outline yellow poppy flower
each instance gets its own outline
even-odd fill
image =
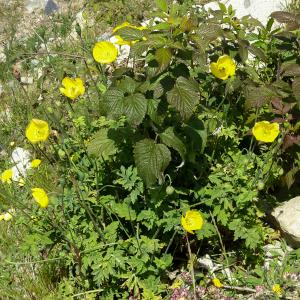
[[[36,168],[41,164],[41,160],[39,159],[35,159],[31,161],[31,166],[32,168]]]
[[[13,172],[12,169],[9,169],[5,170],[3,173],[2,171],[1,178],[2,183],[11,183],[12,181]]]
[[[34,144],[42,141],[46,141],[48,139],[49,133],[50,132],[48,123],[45,121],[37,119],[32,119],[26,129],[26,136],[29,141]]]
[[[274,284],[272,288],[272,291],[279,296],[282,294],[282,289],[280,285],[278,284]]]
[[[222,55],[224,56],[219,57],[217,62],[214,62],[210,64],[210,68],[213,75],[218,78],[224,80],[228,79],[229,76],[234,76],[235,74],[236,69],[236,65],[234,61],[227,55]]]
[[[267,121],[260,121],[255,124],[252,130],[252,132],[255,137],[258,141],[267,142],[272,142],[276,139],[280,132],[279,128],[279,124],[275,122],[276,123],[271,123]]]
[[[116,60],[116,59],[118,55],[118,50],[111,42],[107,41],[103,41],[96,43],[93,49],[93,56],[96,61],[100,63],[105,64],[111,63]]]
[[[184,229],[188,232],[192,234],[194,233],[193,230],[200,230],[202,227],[204,222],[202,217],[200,213],[197,211],[189,210],[191,211],[186,212],[185,218],[184,216],[182,216],[181,221],[181,223]]]
[[[44,189],[40,188],[32,188],[31,191],[32,191],[32,195],[35,201],[39,204],[41,208],[46,208],[48,206],[49,202],[48,196],[47,195]]]
[[[82,80],[80,79],[82,78],[75,78],[65,77],[62,81],[62,83],[63,87],[60,87],[60,92],[67,97],[73,100],[82,95],[85,93],[85,88]]]
[[[212,281],[215,287],[220,288],[224,287],[223,286],[223,285],[218,278],[217,279],[216,277],[212,279]]]
[[[125,22],[120,25],[116,27],[113,29],[113,33],[114,33],[120,29],[126,27],[132,28],[140,30],[144,30],[147,28],[143,26],[139,26],[139,27],[133,25],[128,22]],[[137,40],[131,41],[127,41],[122,38],[122,37],[118,35],[114,35],[114,36],[116,40],[114,43],[118,45],[128,45],[130,46],[139,41]]]

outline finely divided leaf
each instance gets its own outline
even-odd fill
[[[157,144],[151,139],[143,139],[137,143],[134,147],[134,157],[136,166],[139,174],[142,178],[148,187],[154,184],[158,178],[160,183],[162,181],[163,173],[169,164],[171,160],[171,155],[169,149],[165,145],[161,144]]]

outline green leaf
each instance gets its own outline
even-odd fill
[[[245,89],[246,102],[245,103],[246,108],[254,108],[261,107],[270,102],[272,98],[277,96],[277,93],[265,86],[258,86],[260,87],[248,85]]]
[[[168,11],[168,2],[165,0],[155,0],[156,5],[161,11],[162,9],[162,11],[167,13]]]
[[[108,133],[109,129],[101,129],[96,133],[94,134],[91,140],[88,144],[87,146],[87,150],[90,155],[94,155],[104,160],[108,160],[110,156],[114,155],[117,151],[117,149],[114,141],[108,138]]]
[[[287,12],[281,11],[274,11],[270,16],[280,23],[284,23],[295,22],[299,24],[300,24],[299,15],[298,13],[298,15],[294,13]]]
[[[135,28],[129,27],[128,26],[126,27],[121,28],[114,33],[115,35],[119,35],[120,36],[126,41],[133,41],[140,40],[143,38],[144,34],[144,30],[140,30]]]
[[[155,53],[155,58],[159,65],[157,72],[158,73],[160,73],[164,71],[169,65],[171,61],[172,55],[170,49],[166,48],[159,48],[161,49],[157,49]]]
[[[118,89],[122,90],[125,93],[133,94],[134,93],[137,86],[137,82],[133,79],[131,77],[125,76],[120,82],[118,85]]]
[[[123,91],[116,89],[110,89],[105,93],[104,97],[104,101],[101,102],[108,116],[113,118],[117,118],[122,115],[126,115],[128,123],[135,126],[138,125],[142,122],[147,110],[147,100],[142,94],[138,93],[124,97]]]
[[[128,221],[134,221],[136,218],[136,214],[135,210],[132,209],[128,203],[123,202],[121,203],[114,203],[113,208],[112,206],[112,211],[117,214],[120,218],[123,218]]]
[[[248,59],[248,48],[249,42],[245,40],[238,40],[239,48],[239,55],[243,63],[244,62]]]
[[[123,107],[124,111],[124,114],[127,118],[128,122],[132,125],[139,125],[143,120],[147,111],[147,100],[142,94],[138,93],[137,94],[131,95],[124,98],[124,103]]]
[[[200,95],[199,90],[196,83],[181,76],[177,80],[173,89],[167,93],[167,99],[171,106],[172,106],[178,110],[183,119],[188,119],[192,114],[194,110],[199,102]]]
[[[172,148],[176,150],[180,155],[183,161],[185,160],[186,150],[186,148],[183,142],[175,135],[173,127],[168,127],[163,133],[159,134],[160,137],[163,143]]]
[[[152,121],[158,124],[161,124],[163,120],[163,118],[162,116],[158,114],[158,106],[160,102],[159,100],[155,99],[148,99],[147,102],[147,113]]]
[[[159,179],[160,184],[163,180],[163,173],[169,164],[171,160],[171,154],[169,150],[165,145],[161,144],[156,144],[153,140],[149,139],[143,139],[137,143],[134,147],[134,157],[137,169],[139,174],[145,182],[148,187],[152,185]]]
[[[268,62],[268,58],[264,52],[259,48],[253,45],[249,45],[248,48],[249,51],[258,58],[265,62]]]

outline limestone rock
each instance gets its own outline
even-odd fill
[[[300,247],[300,195],[284,203],[273,210],[272,215],[274,218],[287,242],[293,247],[298,248]]]
[[[272,12],[282,10],[283,8],[281,4],[285,2],[281,0],[220,0],[227,6],[232,5],[236,12],[236,16],[241,19],[243,16],[250,15],[257,19],[265,25],[266,25],[269,16]],[[206,5],[205,8],[219,9],[219,6],[215,3],[217,2],[213,2]]]

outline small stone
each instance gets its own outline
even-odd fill
[[[287,201],[273,210],[272,214],[283,235],[286,240],[292,247],[296,248],[300,248],[300,196],[296,197],[291,199],[292,200]]]
[[[28,85],[33,84],[33,77],[21,77],[20,82],[21,80],[21,83]]]

